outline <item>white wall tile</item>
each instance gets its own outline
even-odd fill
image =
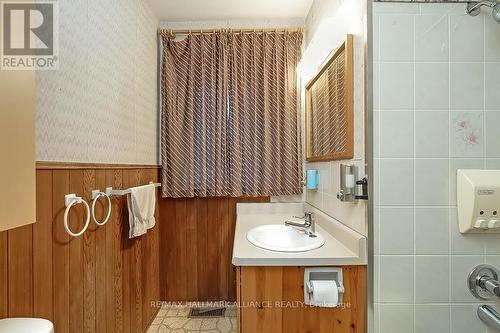
[[[485,18],[485,61],[500,61],[500,39],[498,36],[499,32],[498,31],[498,23],[489,17]]]
[[[375,302],[374,307],[373,319],[374,323],[373,332],[376,333],[380,333],[380,328],[379,330],[380,322],[380,306],[377,302],[376,304]]]
[[[373,200],[374,202],[374,206],[379,207],[380,203],[380,159],[376,158],[375,158],[373,162],[374,164],[374,169],[373,171],[375,179],[373,181],[373,188],[374,196]]]
[[[450,328],[450,305],[415,305],[415,333],[442,333],[449,332]]]
[[[373,234],[374,248],[373,250],[375,255],[379,255],[380,253],[380,247],[379,249],[380,240],[379,242],[380,236],[380,209],[377,205],[377,207],[374,207],[374,221]]]
[[[486,328],[484,324],[478,319],[476,314],[477,310],[478,304],[474,305],[457,305],[451,304],[451,333],[467,333],[476,332],[481,333],[485,332]]]
[[[449,55],[449,31],[448,16],[444,15],[423,15],[415,17],[415,61],[448,61]]]
[[[449,105],[449,67],[447,63],[417,63],[415,66],[415,105],[417,109],[448,109]]]
[[[484,27],[483,16],[478,16],[474,17],[467,15],[452,15],[450,18],[450,34],[451,38],[450,43],[450,61],[483,61],[484,57],[484,38],[477,38],[484,36]]]
[[[486,126],[485,133],[486,153],[485,157],[490,158],[496,158],[500,157],[500,112],[485,112],[485,122]],[[500,94],[500,90],[496,93]]]
[[[416,112],[415,117],[415,151],[416,157],[440,157],[444,158],[449,156],[449,113],[444,111],[434,111],[430,112]]]
[[[424,3],[420,4],[420,9],[421,9],[420,13],[424,15],[427,14],[440,14],[445,15],[454,14],[463,15],[466,9],[466,5],[463,3],[434,3],[428,2],[430,3]]]
[[[380,27],[380,16],[374,16],[373,19],[373,35],[372,40],[373,54],[373,61],[375,62],[379,61],[380,57],[380,38],[379,40],[380,35],[379,31]]]
[[[486,159],[486,168],[489,169],[500,169],[500,158],[490,158]]]
[[[379,110],[380,108],[380,87],[379,83],[380,79],[380,64],[378,63],[374,63],[373,68],[373,106],[375,110]]]
[[[450,66],[450,107],[453,109],[472,109],[478,110],[483,108],[484,102],[484,67],[483,63],[452,63]]]
[[[413,64],[401,63],[381,63],[379,67],[380,83],[379,81],[380,99],[380,105],[381,109],[409,109],[413,108],[414,102],[414,75]]]
[[[306,190],[306,202],[316,207],[317,208],[322,208],[323,192],[316,190]]]
[[[414,168],[412,159],[384,159],[380,161],[380,177],[383,181],[380,182],[380,205],[412,205],[414,197]]]
[[[452,256],[451,259],[451,296],[451,302],[456,303],[475,302],[476,300],[469,291],[466,281],[469,274],[475,266],[483,262],[483,256]]]
[[[414,250],[414,213],[412,208],[386,208],[382,207],[380,210],[380,254],[413,254]]]
[[[449,300],[449,272],[450,256],[417,256],[415,259],[415,303],[447,303]],[[433,276],[433,281],[429,284],[429,276]]]
[[[379,308],[380,324],[380,333],[414,333],[414,312],[413,305],[397,305],[381,304]]]
[[[414,6],[408,6],[408,4],[389,2],[385,3],[373,3],[373,12],[377,14],[402,14],[400,15],[409,14],[420,14],[420,9],[418,5]]]
[[[379,156],[380,158],[380,112],[376,111],[374,112],[373,113],[373,145],[374,157],[378,158]]]
[[[500,267],[500,241],[496,235],[459,234],[456,207],[456,170],[460,168],[500,168],[500,130],[496,131],[496,125],[500,123],[500,62],[500,48],[500,31],[485,10],[478,18],[465,15],[465,4],[427,4],[419,4],[420,12],[409,13],[416,4],[401,4],[389,10],[394,14],[400,14],[401,19],[411,15],[414,21],[415,62],[396,59],[400,57],[410,59],[408,54],[401,50],[392,55],[392,62],[378,64],[379,104],[380,111],[414,112],[414,141],[412,146],[407,132],[391,127],[394,118],[381,116],[377,120],[378,132],[382,139],[378,144],[380,155],[379,177],[375,180],[377,209],[388,217],[377,219],[375,228],[380,228],[378,249],[381,254],[379,267],[380,285],[378,300],[383,303],[380,309],[380,332],[395,330],[399,332],[486,332],[486,328],[475,316],[476,301],[468,291],[465,281],[471,269],[485,260]],[[406,224],[396,224],[390,214],[399,210],[395,206],[400,206],[401,211],[415,212],[413,243],[411,231]],[[399,271],[393,272],[395,264],[412,271],[412,261],[414,265],[413,279],[415,290],[413,297],[398,282],[409,277]],[[395,309],[410,323],[394,323]],[[430,286],[425,279],[437,271],[440,276]],[[392,45],[407,45],[408,39],[392,41]],[[414,172],[415,183],[404,176]],[[415,255],[409,254],[410,244],[414,245]],[[390,33],[381,30],[379,38],[383,38]],[[400,32],[390,32],[397,39]],[[389,230],[393,230],[394,236],[389,238]],[[394,145],[395,138],[402,141]],[[397,275],[397,281],[389,276]]]
[[[486,103],[485,108],[491,110],[500,110],[500,67],[500,63],[485,63],[485,97]]]
[[[497,251],[496,255],[487,255],[485,258],[485,263],[486,263],[495,267],[500,268],[500,254],[499,256]],[[497,234],[496,236],[497,242],[500,242],[500,235]],[[493,236],[492,234],[491,236]]]
[[[456,187],[457,179],[457,169],[483,169],[483,159],[477,158],[457,158],[459,159],[451,158],[450,161],[450,200],[449,204],[453,206],[457,205]]]
[[[449,201],[449,172],[448,159],[417,159],[415,167],[415,188],[415,199],[416,205],[433,206],[446,205]]]
[[[380,118],[380,127],[379,131],[380,135],[380,157],[413,157],[414,132],[414,116],[413,112],[397,111],[382,111],[378,113]]]
[[[384,229],[383,220],[378,218],[376,228],[381,228],[379,250],[382,254],[378,268],[380,275],[378,300],[387,308],[380,308],[380,332],[395,330],[399,332],[486,332],[486,326],[477,319],[475,300],[467,289],[466,279],[471,269],[485,260],[500,267],[500,239],[495,235],[459,234],[456,207],[456,169],[461,168],[500,168],[500,130],[495,131],[500,121],[500,79],[500,29],[490,16],[490,10],[485,10],[476,18],[465,14],[466,4],[422,3],[407,3],[389,8],[390,15],[411,16],[414,21],[415,60],[393,60],[382,63],[377,77],[379,85],[379,110],[414,112],[414,151],[405,151],[401,146],[379,160],[376,197],[377,209],[390,211],[398,206],[402,209],[415,212],[414,231],[414,254],[399,256],[389,252],[383,256],[384,247],[387,251],[409,251],[400,243],[403,239],[411,244],[411,230],[406,238],[391,239],[385,235],[392,228],[398,236],[406,226],[401,224]],[[409,278],[400,271],[402,265],[412,272],[411,262],[415,263],[413,277],[415,292],[413,301],[407,290],[391,280],[390,274],[397,275],[399,280]],[[389,119],[379,117],[378,122],[380,136],[385,131],[393,131]],[[389,48],[406,47],[409,40],[394,37]],[[410,323],[396,323],[393,307],[398,308],[399,314]],[[384,16],[376,11],[385,12],[385,4],[375,3],[375,16]],[[439,277],[430,285],[425,279],[439,271]],[[381,40],[384,34],[394,36],[401,32],[379,31]],[[415,184],[404,176],[414,172]],[[382,152],[386,143],[381,141],[379,145]],[[396,290],[390,290],[391,283],[397,284]],[[394,182],[395,174],[400,182]],[[406,54],[403,50],[395,54]]]
[[[450,208],[450,231],[451,253],[454,254],[468,255],[475,254],[484,254],[484,236],[479,234],[461,234],[458,229],[457,208],[453,207],[455,208]]]
[[[379,16],[380,42],[380,61],[412,61],[413,57],[414,45],[413,16],[403,16],[398,14],[392,15],[387,15]],[[392,41],[399,40],[397,44]]]
[[[415,215],[415,240],[416,254],[442,254],[440,255],[449,254],[449,208],[416,208]]]
[[[450,137],[451,141],[450,143],[451,157],[483,157],[484,151],[484,147],[483,112],[475,112],[462,112],[452,113],[450,127]]]
[[[413,294],[414,268],[414,258],[411,256],[380,256],[380,301],[383,302],[406,303],[412,303],[414,299]]]

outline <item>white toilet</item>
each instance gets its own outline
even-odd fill
[[[53,324],[49,321],[44,319],[32,318],[8,318],[6,319],[0,319],[0,333],[54,333],[54,328]]]

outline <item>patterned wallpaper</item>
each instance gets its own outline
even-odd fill
[[[158,164],[157,125],[158,121],[157,100],[157,33],[158,21],[146,1],[138,0],[59,0],[59,20],[60,68],[54,71],[38,71],[37,77],[36,122],[36,158],[40,161],[151,164]]]

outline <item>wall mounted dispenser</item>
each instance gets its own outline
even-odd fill
[[[322,307],[336,307],[343,303],[343,295],[345,291],[343,283],[343,279],[342,268],[330,268],[322,267],[320,268],[306,268],[304,274],[304,303],[307,305],[312,305]]]
[[[500,170],[457,170],[457,201],[459,228],[460,233],[500,233]]]
[[[340,164],[340,190],[337,195],[337,198],[342,201],[355,201],[355,194],[356,182],[358,171],[358,166],[353,165]]]
[[[368,200],[368,180],[366,177],[358,181],[358,166],[344,164],[340,164],[340,189],[337,194],[337,198],[341,201],[346,202],[352,202],[358,200]]]
[[[317,190],[319,187],[319,178],[320,178],[318,170],[307,170],[306,175],[306,189],[309,190]]]

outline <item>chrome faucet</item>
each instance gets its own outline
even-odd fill
[[[304,229],[304,232],[310,237],[316,237],[314,212],[306,212],[305,211],[304,216],[300,217],[294,216],[294,218],[301,219],[305,219],[305,223],[298,223],[290,221],[285,221],[285,225],[287,226],[291,226],[300,228]]]
[[[500,297],[500,282],[489,276],[485,275],[478,278],[480,279],[477,282],[478,286],[488,291],[494,295],[498,297]]]

